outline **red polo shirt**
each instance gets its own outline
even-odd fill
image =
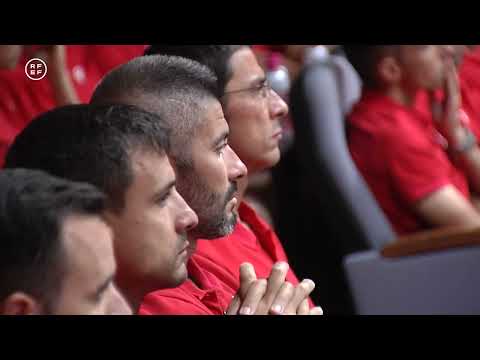
[[[237,289],[239,288],[239,267],[244,262],[250,262],[254,267],[258,278],[266,278],[268,277],[275,262],[280,261],[289,262],[282,245],[272,228],[248,205],[243,201],[239,207],[239,218],[249,226],[243,225],[239,220],[234,230],[230,235],[218,239],[210,240],[199,240],[196,253],[197,258],[209,266],[209,268],[214,274],[231,287]],[[299,282],[292,270],[290,269],[287,275],[287,280],[295,285]]]
[[[176,288],[159,290],[151,293],[147,295],[141,305],[139,312],[140,315],[223,315],[231,301],[232,297],[236,290],[232,289],[228,289],[212,274],[201,267],[196,260],[195,256],[192,256],[187,266],[189,277],[183,284]]]
[[[366,91],[360,101],[353,109],[348,120],[348,138],[350,151],[355,162],[381,207],[397,232],[401,234],[413,232],[429,227],[414,213],[414,204],[425,197],[447,185],[453,185],[469,200],[469,192],[467,178],[450,160],[430,116],[426,116],[424,111],[408,108],[396,103],[383,94]]]
[[[40,80],[36,81],[29,79],[24,72],[24,68],[29,58],[24,53],[17,67],[12,70],[0,70],[0,168],[3,164],[7,148],[17,134],[36,116],[56,106],[53,89],[47,76]],[[67,45],[66,51],[67,66],[74,86],[80,101],[85,103],[89,101],[92,93],[100,79],[111,69],[143,53],[145,45]]]
[[[460,68],[459,75],[462,80],[466,80],[476,87],[480,87],[480,46],[477,45],[471,50],[465,53]]]
[[[209,314],[213,315],[222,313],[228,306],[240,285],[239,278],[239,267],[244,262],[250,262],[254,267],[258,278],[268,278],[274,263],[278,261],[288,261],[282,246],[277,236],[268,224],[258,216],[254,210],[243,201],[239,208],[239,216],[249,226],[247,227],[238,221],[231,235],[212,240],[198,240],[197,250],[190,261],[188,269],[190,278],[195,280],[199,288],[190,280],[175,289],[161,290],[148,295],[143,302],[139,313],[143,315],[154,314]],[[296,286],[299,282],[291,268],[287,275],[287,280]],[[311,300],[309,305],[313,306]]]

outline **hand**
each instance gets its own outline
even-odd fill
[[[66,69],[66,50],[64,45],[54,45],[48,48],[47,49],[48,59],[51,65],[59,68]]]
[[[309,304],[308,299],[304,299],[301,303],[297,310],[296,316],[297,315],[323,315],[323,310],[322,308],[318,306],[311,309],[309,308]]]
[[[253,266],[249,263],[243,263],[240,267],[240,288],[237,293],[233,298],[225,314],[232,315],[242,314],[247,315],[255,313],[259,303],[264,297],[267,287],[267,281],[263,279],[258,280]]]
[[[244,315],[257,314],[267,315],[268,314],[278,315],[285,314],[318,314],[323,313],[320,307],[309,310],[308,297],[313,290],[315,285],[312,280],[304,280],[296,287],[285,280],[289,268],[287,263],[283,262],[279,262],[274,265],[268,280],[264,279],[257,280],[253,266],[247,262],[240,267],[240,288],[237,294],[232,301],[226,313],[231,314],[239,313]]]
[[[46,45],[44,46],[36,46],[28,48],[28,52],[31,53],[30,57],[37,57],[43,60],[47,63],[48,70],[53,69],[51,70],[58,71],[66,68],[66,51],[64,45]]]
[[[243,263],[240,267],[240,287],[236,295],[233,299],[226,313],[229,314],[252,315],[264,315],[268,314],[268,305],[270,305],[272,300],[272,292],[275,291],[276,283],[278,281],[278,277],[282,277],[283,268],[281,265],[277,272],[272,270],[273,279],[271,275],[269,282],[265,279],[257,279],[257,277],[253,266],[249,263]]]
[[[36,57],[42,58],[47,64],[47,76],[52,86],[57,106],[79,103],[78,95],[71,79],[69,70],[67,66],[66,49],[64,45],[52,45],[48,46],[42,46],[36,50]]]
[[[453,59],[449,59],[446,66],[446,70],[444,88],[444,100],[441,104],[435,99],[433,93],[430,91],[430,100],[433,118],[436,121],[438,130],[447,140],[449,144],[456,146],[465,140],[466,133],[461,123],[458,115],[461,104],[461,96],[459,88],[459,83],[457,71]]]
[[[309,308],[308,297],[314,289],[315,285],[313,281],[308,279],[304,279],[294,290],[292,294],[287,303],[286,302],[281,313],[274,313],[280,315],[302,315],[317,314],[318,310],[323,314],[322,308],[315,308],[311,309]],[[276,301],[282,301],[281,299]],[[313,313],[310,312],[313,311]]]

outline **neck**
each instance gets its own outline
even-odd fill
[[[131,286],[127,285],[123,282],[117,279],[118,288],[119,288],[131,307],[134,314],[138,313],[141,303],[145,295],[144,289],[135,287],[135,285]]]
[[[416,95],[416,90],[412,91],[408,91],[404,89],[397,87],[393,87],[391,88],[386,90],[385,93],[388,97],[397,103],[398,103],[404,106],[408,107],[412,106],[413,103]]]

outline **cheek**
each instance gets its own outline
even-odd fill
[[[240,156],[239,152],[243,149],[261,149],[272,130],[272,123],[268,121],[268,113],[266,114],[258,110],[254,111],[247,111],[239,112],[229,118],[230,135],[229,142],[236,153]]]
[[[269,121],[270,118],[267,103],[261,99],[250,100],[252,101],[247,101],[239,102],[233,106],[229,106],[229,110],[226,116],[228,122],[233,136],[237,136],[237,133],[243,135],[243,138],[255,136],[260,137],[267,132],[271,130],[272,126],[272,121]]]
[[[424,74],[424,76],[429,78],[429,80],[433,81],[437,80],[442,77],[443,71],[444,70],[443,63],[440,59],[431,59],[433,60],[427,62],[419,69],[422,74]]]
[[[225,161],[223,157],[213,152],[209,152],[208,155],[205,155],[202,160],[197,163],[196,166],[197,171],[192,176],[194,177],[189,185],[189,186],[196,185],[200,185],[197,183],[197,179],[201,179],[200,183],[202,187],[206,187],[210,191],[217,192],[223,189],[228,182],[228,177],[226,169],[226,165]]]
[[[149,268],[160,261],[165,261],[165,254],[170,254],[172,246],[171,244],[175,236],[174,224],[168,213],[153,210],[151,213],[143,212],[143,219],[136,218],[124,223],[118,227],[115,242],[115,253],[119,263],[128,264],[129,267],[142,268]]]
[[[163,266],[158,263],[170,264],[174,262],[179,250],[181,238],[176,230],[175,218],[176,210],[172,204],[168,204],[172,206],[170,207],[159,208],[151,214],[152,218],[149,223],[148,230],[144,234],[149,240],[145,251],[152,253],[151,262],[152,260],[152,266]],[[152,255],[154,254],[158,254],[158,258]]]
[[[105,315],[106,313],[106,307],[105,302],[94,307],[89,308],[87,314],[90,315]]]
[[[85,300],[85,291],[80,284],[71,282],[71,285],[64,289],[54,309],[53,310],[55,314],[62,315],[71,315],[86,314],[86,315],[95,313],[96,309],[94,305]]]

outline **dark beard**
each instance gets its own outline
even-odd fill
[[[227,205],[237,190],[237,183],[231,182],[227,193],[223,196],[214,192],[195,174],[192,173],[184,177],[183,186],[177,186],[180,193],[192,209],[196,212],[199,219],[198,225],[189,232],[189,236],[194,238],[211,239],[226,236],[232,232],[237,221],[237,217],[236,213],[226,214],[225,209]]]

